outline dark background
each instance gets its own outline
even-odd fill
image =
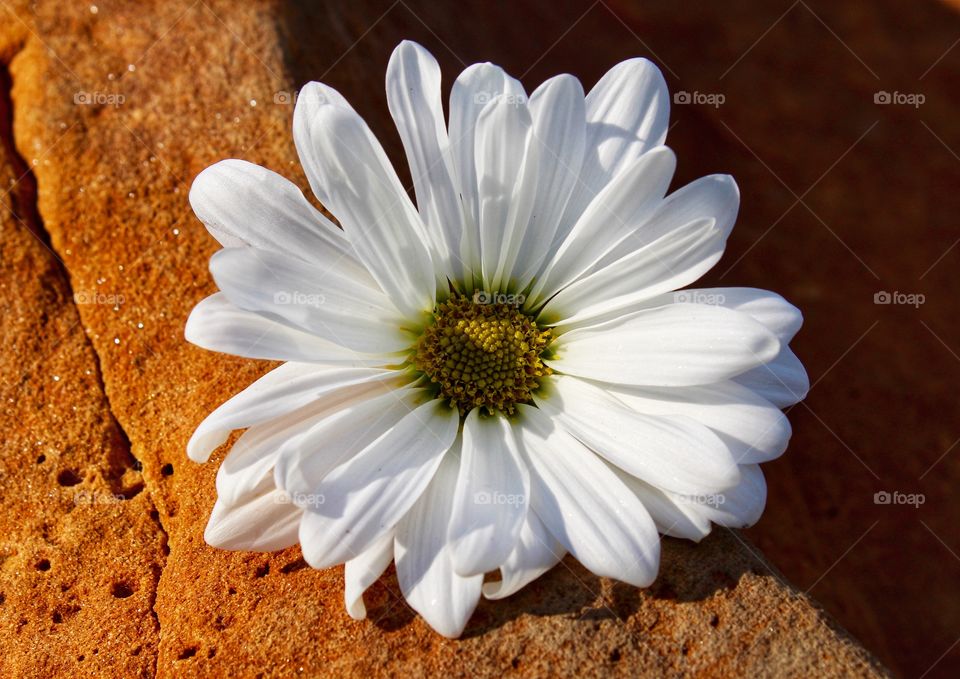
[[[741,213],[724,258],[702,284],[754,286],[778,291],[803,309],[806,321],[793,346],[807,367],[814,387],[806,401],[790,410],[795,434],[786,456],[764,467],[771,487],[766,515],[748,535],[790,580],[815,598],[896,673],[906,676],[956,676],[960,669],[960,514],[953,494],[960,481],[960,407],[955,395],[960,369],[957,266],[960,261],[960,132],[956,123],[960,76],[960,8],[935,2],[760,2],[688,3],[599,0],[595,2],[353,2],[349,9],[292,3],[286,20],[288,65],[300,82],[319,79],[347,92],[401,167],[401,146],[387,114],[382,76],[391,50],[402,37],[418,40],[434,53],[442,65],[447,86],[466,64],[489,59],[521,79],[529,91],[556,72],[573,72],[589,87],[613,64],[631,56],[647,56],[661,67],[673,91],[722,96],[723,104],[674,104],[668,144],[679,153],[676,187],[709,172],[733,173],[742,189]],[[876,504],[875,492],[923,494],[921,506]],[[923,304],[876,304],[876,294],[923,295]]]

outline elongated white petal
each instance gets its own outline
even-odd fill
[[[417,199],[417,206],[430,240],[432,258],[442,285],[446,286],[446,277],[451,276],[455,280],[461,279],[464,271],[458,254],[464,226],[464,216],[454,169],[441,97],[441,76],[439,66],[431,54],[417,43],[405,40],[394,50],[387,68],[386,83],[388,105],[401,137],[410,168]]]
[[[524,290],[540,269],[553,248],[552,244],[569,198],[579,178],[585,142],[585,106],[583,90],[579,81],[571,75],[559,75],[544,82],[531,96],[529,104],[533,128],[533,140],[537,157],[536,193],[528,227],[518,255],[513,277],[516,290]]]
[[[310,261],[316,252],[331,251],[343,256],[349,256],[349,245],[341,231],[306,200],[298,186],[276,173],[243,160],[229,159],[217,163],[207,168],[196,177],[190,189],[189,199],[194,211],[210,232],[225,247],[251,246]]]
[[[247,427],[279,417],[319,400],[351,398],[361,393],[370,393],[398,387],[404,379],[396,371],[370,368],[343,368],[288,362],[271,371],[210,413],[196,429],[187,446],[188,457],[197,462],[205,462],[213,450],[223,443],[233,430]]]
[[[478,188],[481,259],[481,274],[485,289],[492,291],[508,290],[513,267],[529,223],[535,195],[537,174],[537,148],[532,139],[532,120],[525,102],[516,102],[503,95],[499,95],[485,107],[476,124],[475,151]]]
[[[785,344],[792,340],[802,325],[803,319],[801,311],[777,293],[760,289],[740,287],[721,287],[719,288],[689,288],[661,295],[644,302],[644,306],[659,306],[670,303],[688,303],[718,305],[748,314],[766,326]]]
[[[435,398],[413,410],[389,431],[363,450],[325,476],[314,492],[322,502],[312,504],[305,512],[300,527],[300,540],[305,561],[315,568],[324,568],[344,562],[354,557],[395,526],[422,494],[455,439],[459,422],[457,411]]]
[[[291,504],[283,492],[266,482],[255,492],[247,494],[232,504],[218,498],[211,513],[204,534],[205,541],[212,546],[223,549],[249,551],[274,551],[294,545],[297,541],[301,512],[297,507]]]
[[[502,415],[482,416],[478,408],[468,414],[463,427],[463,447],[448,535],[455,572],[465,576],[481,574],[497,569],[507,558],[516,544],[528,509],[529,493],[529,474],[520,454],[510,422]]]
[[[368,396],[358,389],[343,389],[340,399],[322,399],[280,417],[252,426],[243,433],[228,452],[218,471],[216,481],[218,497],[228,503],[234,503],[264,482],[265,478],[273,476],[274,468],[284,445],[297,438],[320,418],[328,417],[330,413],[353,405],[355,400],[364,401]]]
[[[677,496],[645,482],[611,465],[611,468],[624,483],[638,498],[650,514],[658,530],[662,534],[674,537],[688,539],[698,542],[711,531],[710,521],[701,515],[697,509],[677,500]]]
[[[519,405],[522,451],[530,467],[532,507],[554,537],[590,571],[601,576],[614,578],[640,587],[648,586],[656,577],[660,551],[659,537],[652,519],[635,494],[591,451],[552,421],[548,415],[533,406]]]
[[[475,608],[481,593],[483,575],[464,577],[455,572],[447,533],[449,518],[453,509],[453,498],[458,472],[457,446],[443,459],[433,479],[423,494],[398,525],[394,549],[399,586],[408,604],[421,615],[434,630],[446,637],[455,638],[461,634]]]
[[[549,302],[540,315],[541,322],[569,327],[607,319],[641,308],[647,300],[692,283],[709,270],[721,257],[728,236],[734,224],[739,205],[739,190],[733,179],[726,175],[711,175],[697,180],[668,196],[644,224],[631,232],[596,263],[583,278],[564,289]]]
[[[615,320],[566,332],[554,341],[555,356],[547,362],[559,372],[611,383],[658,386],[686,386],[720,382],[771,360],[779,353],[780,343],[768,329],[748,315],[720,307],[686,304],[676,304],[639,311]]]
[[[462,239],[460,255],[466,271],[475,273],[464,281],[467,291],[472,291],[474,282],[479,282],[481,259],[479,224],[480,220],[480,201],[475,158],[477,121],[484,107],[499,95],[506,94],[516,102],[525,101],[525,93],[521,84],[498,67],[488,63],[473,64],[465,69],[452,85],[450,98],[449,140],[465,215],[465,228]]]
[[[735,487],[727,490],[720,494],[697,497],[674,496],[677,502],[686,505],[688,509],[693,509],[704,518],[719,525],[731,528],[746,528],[756,523],[761,516],[765,506],[767,492],[765,480],[759,465],[742,465],[741,470],[741,482]]]
[[[188,318],[185,328],[185,337],[189,342],[206,349],[248,358],[333,364],[376,366],[398,362],[394,356],[383,354],[362,354],[353,349],[346,348],[315,335],[289,326],[255,312],[243,310],[229,302],[221,291],[206,298],[196,305]]]
[[[682,226],[615,262],[580,279],[559,292],[544,307],[537,318],[540,323],[555,326],[559,332],[618,318],[637,310],[648,307],[647,300],[662,292],[697,279],[709,270],[721,257],[724,246],[724,235],[713,226],[712,220],[700,220]]]
[[[591,90],[586,98],[587,139],[582,172],[575,191],[569,202],[562,224],[572,225],[598,193],[631,162],[653,147],[662,145],[666,137],[669,123],[669,96],[666,84],[658,68],[646,59],[635,58],[622,62],[609,70]],[[565,237],[566,233],[559,233],[560,238]]]
[[[378,580],[393,559],[394,553],[394,531],[390,531],[357,556],[347,561],[345,565],[344,578],[344,590],[345,606],[350,616],[357,620],[366,618],[366,609],[363,599],[364,592],[374,583]]]
[[[600,387],[577,378],[556,374],[549,380],[549,391],[536,397],[536,404],[557,424],[619,468],[658,487],[684,493],[697,493],[723,490],[736,484],[740,480],[737,465],[724,443],[704,425],[684,415],[646,415],[631,409]]]
[[[656,147],[641,156],[628,166],[596,196],[587,207],[547,265],[535,284],[527,301],[528,305],[551,297],[559,290],[575,281],[632,232],[644,228],[655,208],[665,196],[676,166],[676,157],[668,147]]]
[[[294,136],[307,172],[318,198],[339,220],[357,258],[363,262],[381,289],[405,315],[414,316],[432,308],[436,289],[433,266],[428,250],[426,230],[382,148],[365,123],[352,109],[336,103],[316,105],[310,113],[310,119],[304,122],[299,100],[295,116]]]
[[[733,381],[726,381],[708,385],[673,388],[642,387],[604,384],[611,394],[638,412],[654,415],[683,415],[711,428],[727,446],[737,464],[765,462],[780,456],[785,451],[792,432],[788,419],[775,405],[753,391]]]
[[[799,402],[805,398],[810,388],[810,382],[805,368],[791,349],[785,345],[778,355],[766,364],[752,369],[735,377],[734,381],[754,391],[780,408],[784,408]]]
[[[350,460],[382,436],[390,432],[417,407],[430,398],[426,390],[404,387],[348,404],[313,420],[312,425],[298,436],[289,439],[278,446],[274,472],[276,485],[286,491],[296,503],[305,507],[326,500],[318,495],[318,487],[331,471]]]
[[[483,595],[489,599],[502,599],[515,593],[554,567],[566,553],[566,549],[546,528],[535,512],[531,509],[527,513],[525,520],[520,532],[518,541],[508,558],[500,567],[501,580],[484,583]]]
[[[411,345],[412,337],[401,329],[403,319],[392,305],[390,299],[378,290],[364,284],[365,273],[346,259],[330,258],[320,265],[293,260],[283,255],[246,248],[222,249],[211,258],[210,269],[218,285],[231,303],[243,309],[265,314],[295,328],[303,330],[345,347],[367,353],[387,353],[399,351]]]

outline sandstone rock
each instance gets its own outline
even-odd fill
[[[738,534],[720,530],[699,546],[666,539],[661,574],[653,588],[642,591],[593,577],[571,559],[506,603],[482,603],[461,640],[440,639],[406,607],[391,573],[368,592],[369,621],[354,623],[342,608],[342,569],[315,572],[303,564],[296,547],[273,555],[222,552],[204,545],[202,531],[214,499],[214,476],[222,451],[206,466],[193,465],[183,451],[190,432],[207,412],[266,370],[267,365],[206,352],[186,344],[181,329],[191,306],[214,289],[205,265],[215,245],[191,213],[186,199],[190,181],[202,168],[224,157],[242,157],[282,172],[305,187],[290,137],[291,100],[299,81],[324,78],[342,90],[397,152],[383,100],[382,77],[388,48],[410,32],[429,43],[431,30],[404,4],[384,20],[383,30],[350,48],[350,43],[390,6],[371,2],[333,4],[313,9],[271,2],[148,2],[87,5],[19,4],[0,31],[0,54],[7,55],[13,80],[15,145],[37,176],[39,213],[62,267],[51,263],[31,235],[5,216],[2,280],[21,305],[3,327],[12,369],[25,371],[16,407],[1,464],[5,491],[0,518],[9,555],[2,565],[1,638],[12,673],[25,676],[82,672],[93,661],[97,674],[178,676],[399,675],[498,676],[511,670],[521,675],[877,676],[886,672],[808,597],[790,585]],[[540,56],[517,25],[489,35],[472,32],[454,47],[465,53],[512,44],[517,61],[531,63]],[[81,480],[77,488],[134,498],[73,509],[52,474],[69,466]],[[627,56],[597,37],[588,71]],[[72,290],[123,297],[122,304],[69,304]],[[45,577],[63,568],[81,587],[73,600]],[[48,467],[38,463],[34,440],[46,437],[59,452]],[[468,3],[461,9],[478,22],[488,15],[483,3]],[[59,492],[58,504],[39,504],[35,490]],[[70,344],[56,357],[49,356],[63,329]],[[532,20],[553,21],[546,6],[529,10]],[[127,471],[140,459],[145,491],[136,494],[139,473]],[[50,571],[34,571],[44,557]]]

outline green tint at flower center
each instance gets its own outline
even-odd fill
[[[516,404],[532,402],[532,394],[540,385],[540,379],[552,372],[542,361],[541,354],[552,339],[550,330],[539,328],[532,318],[522,313],[516,304],[495,302],[487,304],[483,294],[472,297],[455,296],[438,305],[434,312],[433,323],[424,330],[415,347],[413,362],[439,389],[439,397],[448,399],[464,413],[474,408],[483,407],[490,411],[498,410],[512,415]]]

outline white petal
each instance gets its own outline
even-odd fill
[[[728,287],[724,288],[691,288],[660,295],[644,303],[645,306],[659,306],[670,303],[714,304],[746,313],[768,327],[785,344],[792,340],[802,325],[803,319],[801,311],[777,293],[760,289],[740,287]]]
[[[318,105],[309,113],[310,119],[303,122],[308,110],[299,105],[295,114],[294,138],[312,185],[321,201],[339,220],[357,258],[363,262],[382,290],[404,314],[411,317],[432,308],[436,289],[433,266],[427,247],[428,237],[419,216],[380,145],[366,124],[352,109],[335,103]]]
[[[581,279],[563,290],[546,305],[540,316],[542,322],[566,327],[609,319],[616,313],[626,313],[642,306],[644,302],[660,294],[690,284],[709,270],[722,256],[726,240],[734,224],[739,204],[739,191],[732,178],[725,175],[712,175],[695,181],[667,197],[643,226],[633,231],[609,252]]]
[[[735,487],[727,490],[720,494],[694,498],[684,497],[677,498],[678,503],[686,503],[688,508],[694,509],[703,517],[719,525],[731,528],[746,528],[756,523],[761,516],[765,506],[767,492],[765,480],[759,465],[742,465],[741,470],[741,482]]]
[[[554,250],[553,242],[569,198],[579,177],[585,141],[585,106],[582,86],[576,78],[565,74],[546,80],[531,96],[529,105],[533,127],[533,136],[538,162],[535,196],[530,221],[518,255],[513,278],[517,290],[523,290],[540,269],[548,255]]]
[[[595,454],[553,422],[544,412],[531,406],[522,405],[518,408],[521,420],[520,430],[524,457],[530,466],[532,507],[554,537],[589,570],[599,576],[609,577],[641,587],[647,587],[656,577],[660,551],[659,537],[653,521],[639,500]]]
[[[463,427],[463,447],[448,535],[455,572],[465,576],[481,574],[497,569],[509,556],[516,543],[528,509],[529,495],[529,474],[520,454],[510,421],[501,415],[481,416],[478,408],[468,414]]]
[[[688,304],[675,304],[639,311],[611,321],[570,331],[562,335],[552,344],[556,355],[547,362],[559,372],[611,383],[664,386],[687,386],[722,381],[773,359],[779,351],[780,343],[768,329],[748,315],[719,307]]]
[[[587,207],[539,277],[527,301],[528,305],[553,296],[557,291],[575,281],[632,232],[646,227],[646,223],[667,192],[676,164],[676,157],[668,147],[656,147],[639,157],[605,187]]]
[[[455,638],[461,634],[480,597],[483,575],[464,577],[454,571],[447,535],[449,518],[453,508],[453,498],[458,472],[457,450],[453,449],[445,456],[432,481],[424,493],[398,525],[395,546],[396,571],[400,588],[408,604],[423,617],[434,630],[446,637]]]
[[[466,272],[474,272],[474,277],[468,277],[464,282],[470,292],[475,280],[479,281],[480,271],[479,194],[475,162],[476,126],[478,118],[486,105],[499,95],[505,93],[516,101],[524,101],[525,94],[521,84],[498,67],[488,63],[473,64],[465,69],[452,85],[450,98],[449,140],[465,213],[465,229],[461,243],[461,258]]]
[[[669,121],[669,97],[666,84],[658,68],[646,59],[635,58],[620,63],[607,72],[588,94],[586,100],[587,140],[582,172],[577,187],[569,202],[563,222],[572,225],[590,202],[625,167],[648,150],[663,143],[666,137]]]
[[[205,462],[213,450],[223,443],[233,430],[248,427],[292,412],[315,401],[326,398],[344,398],[339,392],[345,388],[350,396],[393,388],[403,381],[402,375],[392,370],[365,368],[340,368],[288,362],[271,371],[210,413],[196,429],[187,446],[188,457],[197,462]]]
[[[611,467],[625,485],[633,491],[650,514],[659,532],[674,537],[693,540],[697,542],[710,533],[711,527],[710,521],[701,515],[697,508],[677,500],[676,496],[647,483],[615,467]]]
[[[274,360],[374,366],[397,362],[390,355],[376,354],[362,354],[301,330],[283,324],[254,312],[243,310],[230,303],[221,291],[206,298],[196,305],[188,318],[185,328],[185,337],[189,342],[206,349],[248,358]]]
[[[349,615],[354,619],[359,620],[366,618],[366,609],[363,599],[363,592],[378,580],[393,559],[394,553],[394,532],[390,531],[357,556],[346,562],[344,574],[344,589],[345,605]]]
[[[754,391],[780,408],[791,406],[805,398],[810,388],[809,378],[801,362],[789,347],[784,346],[779,354],[769,362],[739,375],[734,378],[736,382]]]
[[[785,451],[792,432],[788,419],[776,406],[753,391],[732,381],[727,381],[708,385],[674,388],[639,387],[603,384],[613,395],[638,412],[654,415],[683,415],[711,428],[729,448],[733,458],[738,464],[764,462],[774,459]]]
[[[432,259],[442,280],[449,276],[456,280],[462,278],[463,271],[459,256],[460,242],[464,227],[463,211],[455,176],[441,97],[441,75],[439,66],[431,54],[417,43],[405,40],[394,51],[388,64],[386,80],[388,105],[402,139],[416,192],[418,210],[430,237]]]
[[[307,263],[278,254],[246,248],[227,248],[214,254],[210,262],[210,270],[216,282],[231,303],[243,309],[269,315],[286,324],[322,337],[327,340],[359,352],[376,353],[396,352],[410,346],[413,338],[400,328],[404,322],[387,297],[378,290],[364,284],[365,274],[346,259],[333,257],[319,263]]]
[[[317,495],[317,489],[327,475],[337,467],[347,462],[382,436],[393,430],[410,412],[430,398],[427,390],[404,387],[364,399],[353,401],[333,411],[328,410],[323,418],[314,418],[310,427],[302,431],[302,435],[289,439],[278,447],[275,474],[276,485],[286,491],[295,503],[306,506],[321,500]]]
[[[297,544],[301,511],[289,502],[285,494],[268,483],[261,485],[260,491],[245,495],[235,503],[228,503],[220,498],[216,501],[204,533],[204,540],[212,546],[223,549],[249,551],[274,551]]]
[[[331,250],[345,256],[350,246],[340,230],[309,203],[295,184],[276,173],[243,160],[229,159],[217,163],[207,168],[196,177],[190,189],[189,199],[194,211],[210,232],[225,248],[247,245],[310,261],[316,252]]]
[[[459,420],[458,412],[440,400],[434,399],[412,411],[391,430],[327,475],[317,487],[315,493],[323,501],[312,505],[305,511],[300,527],[300,540],[305,560],[313,567],[319,569],[342,563],[354,557],[396,525],[421,495],[456,437]]]
[[[555,375],[550,380],[544,394],[536,396],[536,403],[544,413],[591,449],[628,473],[661,488],[683,493],[695,493],[716,491],[731,487],[739,481],[737,465],[724,443],[705,426],[684,415],[645,415],[629,408],[600,387],[574,377]]]
[[[554,567],[567,552],[562,544],[551,535],[534,511],[528,510],[518,541],[510,555],[500,568],[501,580],[488,582],[483,585],[483,595],[489,599],[502,599],[513,594]]]
[[[499,95],[485,107],[476,124],[475,152],[478,189],[481,260],[481,272],[485,290],[504,291],[511,289],[510,278],[530,217],[536,192],[537,166],[537,147],[532,138],[532,120],[525,102],[513,100],[505,95]]]

